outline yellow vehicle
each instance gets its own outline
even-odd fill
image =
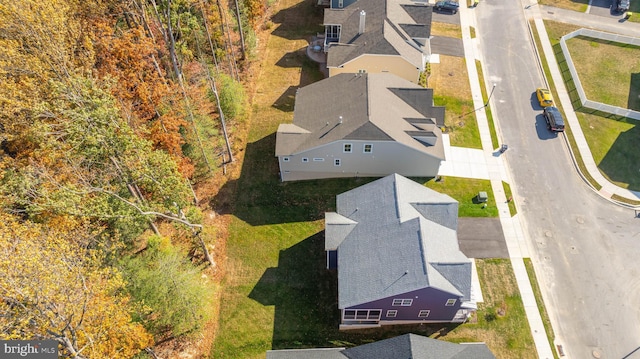
[[[537,98],[539,102],[540,106],[545,107],[554,106],[554,101],[552,96],[549,90],[547,89],[542,88],[538,88],[536,91]]]

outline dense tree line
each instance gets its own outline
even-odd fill
[[[215,271],[215,260],[207,249],[214,239],[207,236],[195,191],[200,183],[218,175],[221,164],[233,160],[234,124],[243,118],[246,99],[240,80],[253,51],[252,42],[267,5],[259,0],[230,1],[210,0],[19,0],[0,3],[0,122],[0,339],[57,339],[64,357],[91,358],[129,358],[152,347],[158,339],[196,333],[208,317],[202,309],[212,290],[200,274],[205,265]]]

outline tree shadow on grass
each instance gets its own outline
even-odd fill
[[[335,210],[335,199],[337,195],[374,180],[377,178],[346,178],[313,180],[289,182],[281,182],[279,176],[278,160],[275,156],[275,132],[252,143],[248,143],[245,152],[240,178],[234,181],[228,181],[213,199],[211,205],[219,214],[232,214],[252,225],[258,225],[314,221],[324,218],[324,212]]]
[[[274,268],[267,268],[259,281],[250,293],[248,297],[266,306],[275,306],[275,313],[272,344],[272,349],[309,348],[322,347],[350,347],[397,336],[406,333],[413,333],[428,336],[437,333],[444,335],[458,325],[443,324],[402,325],[363,330],[339,331],[339,311],[337,307],[337,272],[326,270],[326,259],[324,249],[324,230],[280,252],[278,266]]]
[[[628,189],[636,191],[640,191],[640,152],[637,145],[640,134],[640,126],[636,125],[627,131],[620,134],[598,166],[599,168],[610,180],[628,184]]]
[[[629,109],[637,111],[640,111],[640,73],[632,73],[630,80],[630,89],[627,107]]]
[[[282,9],[272,16],[271,21],[279,25],[271,34],[287,39],[292,40],[307,39],[316,34],[324,31],[322,27],[324,8],[316,6],[314,0],[304,0],[290,7]]]

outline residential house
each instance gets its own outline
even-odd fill
[[[348,349],[344,348],[295,349],[291,350],[271,350],[267,352],[266,359],[397,359],[401,358],[424,359],[496,359],[485,343],[452,343],[413,334],[406,334],[400,336],[354,347]]]
[[[327,66],[330,77],[342,73],[380,73],[389,72],[417,84],[421,72],[425,71],[425,67],[431,53],[430,47],[432,8],[426,1],[402,0],[362,0],[354,1],[332,0],[330,8],[325,9],[324,19],[325,33],[325,43],[324,50],[327,55]]]
[[[436,176],[441,163],[445,158],[441,131],[439,127],[444,125],[444,107],[433,106],[433,90],[424,88],[391,74],[341,74],[320,81],[299,89],[296,94],[293,123],[279,125],[276,136],[276,153],[279,163],[281,181],[344,177],[379,177],[394,173],[410,176]]]
[[[464,322],[477,307],[472,289],[472,262],[459,250],[457,235],[458,202],[447,195],[439,193],[396,173],[344,193],[337,196],[337,211],[325,214],[325,248],[327,255],[327,267],[338,271],[338,306],[341,312],[341,329],[351,329],[377,327],[382,325],[439,322]]]

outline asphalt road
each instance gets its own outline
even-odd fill
[[[521,3],[517,1],[485,0],[476,9],[478,38],[488,81],[497,84],[491,103],[504,141],[510,149],[505,153],[520,214],[547,307],[551,315],[558,344],[562,345],[567,358],[579,359],[594,358],[640,358],[640,219],[634,218],[635,212],[612,205],[592,191],[579,177],[574,169],[563,138],[547,132],[539,107],[535,104],[533,92],[544,83],[538,70]]]

